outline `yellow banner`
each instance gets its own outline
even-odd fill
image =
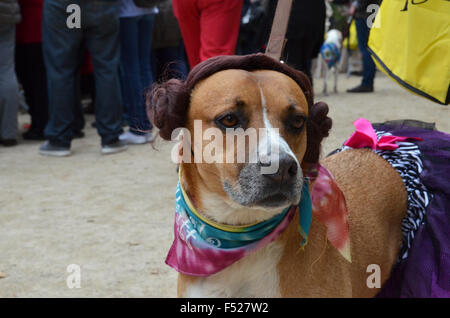
[[[381,5],[372,27],[369,39],[369,48],[378,67],[389,76],[411,91],[441,104],[449,104],[450,70],[450,0],[384,0]]]

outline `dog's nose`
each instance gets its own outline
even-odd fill
[[[278,163],[278,169],[273,173],[263,173],[264,176],[272,181],[277,183],[286,182],[296,177],[298,170],[298,165],[295,159],[291,156],[287,154],[279,156],[278,162],[273,162],[274,161],[266,162],[259,162],[261,167],[267,167],[276,165]]]

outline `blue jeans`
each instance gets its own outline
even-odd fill
[[[70,147],[73,129],[74,111],[77,102],[78,90],[77,77],[82,49],[82,43],[84,42],[92,58],[96,87],[96,99],[95,104],[96,126],[103,145],[114,143],[122,132],[122,112],[120,86],[118,71],[120,59],[118,1],[80,0],[44,0],[42,29],[43,33],[43,52],[47,75],[49,106],[49,120],[45,130],[46,137],[52,144],[63,147]],[[67,28],[66,21],[69,15],[66,11],[68,4],[78,4],[81,9],[81,28]]]
[[[120,65],[123,101],[126,114],[126,118],[130,127],[130,131],[136,134],[142,135],[151,130],[152,126],[147,116],[145,104],[145,93],[150,87],[153,81],[152,72],[150,62],[152,35],[154,20],[154,14],[147,14],[134,17],[126,17],[120,18],[121,59]]]
[[[368,46],[368,41],[370,29],[367,25],[366,19],[361,19],[357,18],[355,21],[357,33],[358,46],[360,51],[362,55],[363,69],[363,73],[362,86],[371,87],[373,86],[376,68],[376,67],[367,48]]]

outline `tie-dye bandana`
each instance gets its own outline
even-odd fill
[[[308,166],[307,171],[307,175],[312,183],[311,197],[313,214],[315,218],[326,226],[327,230],[327,239],[340,253],[347,261],[351,262],[350,241],[348,217],[348,213],[345,198],[343,193],[338,186],[330,171],[320,164]]]
[[[166,263],[181,273],[193,276],[207,276],[217,273],[247,255],[263,247],[277,239],[288,226],[298,210],[300,210],[300,219],[299,230],[303,237],[301,246],[306,244],[312,217],[312,208],[309,190],[308,182],[305,182],[302,191],[302,198],[299,206],[291,206],[278,215],[266,221],[250,226],[223,226],[204,219],[193,207],[179,182],[177,188],[176,194],[175,237],[174,241],[166,259]]]
[[[205,219],[197,211],[178,182],[176,194],[175,237],[174,241],[166,259],[166,263],[181,273],[193,276],[207,276],[217,273],[242,258],[274,241],[283,233],[298,211],[300,213],[298,229],[302,239],[299,247],[304,248],[308,241],[308,234],[313,215],[327,227],[327,237],[330,242],[347,260],[351,262],[348,217],[344,196],[330,172],[324,167],[319,164],[308,167],[308,178],[312,183],[312,194],[309,190],[309,182],[305,182],[302,191],[302,198],[299,205],[288,208],[278,215],[266,221],[248,226],[227,226],[218,224]]]

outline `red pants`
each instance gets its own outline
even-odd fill
[[[234,55],[239,31],[243,0],[173,0],[173,7],[174,13],[177,18],[181,31],[191,68],[202,61],[214,56],[223,55]]]

